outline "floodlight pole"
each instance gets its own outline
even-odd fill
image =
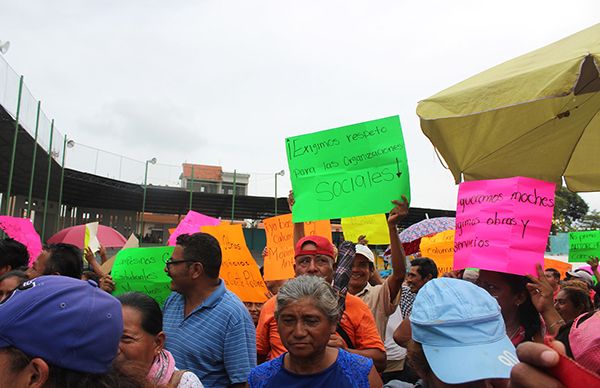
[[[278,214],[277,192],[277,177],[280,176],[284,176],[285,172],[286,171],[282,170],[280,171],[275,173],[274,176],[275,180],[274,195],[274,211],[276,217]]]
[[[32,164],[28,196],[27,217],[31,218],[32,197],[32,193],[34,181],[36,160],[37,152],[37,142],[38,138],[39,122],[41,107],[41,101],[38,101],[36,117],[35,134],[33,148]]]
[[[147,185],[148,164],[150,163],[155,164],[157,160],[155,159],[157,158],[153,158],[145,161],[145,167],[144,183],[143,190],[143,198],[142,209],[141,220],[140,241],[140,247],[143,242],[144,222],[144,217],[146,201]]]
[[[52,119],[51,124],[50,138],[48,152],[48,163],[47,178],[45,194],[44,207],[44,213],[43,215],[41,236],[42,244],[45,240],[45,230],[47,215],[48,202],[49,188],[51,176],[52,156],[52,145],[54,126],[54,119]]]
[[[234,168],[233,185],[232,206],[231,213],[231,222],[233,225],[234,217],[235,206],[236,190],[236,171]]]
[[[10,199],[11,193],[15,159],[16,157],[17,140],[18,138],[19,122],[21,103],[23,84],[24,78],[22,74],[20,77],[18,93],[17,110],[16,108],[15,126],[12,149],[11,158],[6,196],[6,198],[4,202],[5,212],[6,215],[10,215]]]
[[[63,186],[64,179],[65,161],[67,145],[67,136],[66,134],[64,135],[63,148],[62,163],[61,170],[61,174],[59,190],[58,209],[58,214],[56,224],[56,231],[60,230],[59,228],[60,224],[60,220],[62,211],[61,206],[62,206],[62,202]]]
[[[192,163],[191,170],[191,178],[190,189],[189,204],[189,208],[190,212],[192,210],[193,194],[194,174],[194,166]]]

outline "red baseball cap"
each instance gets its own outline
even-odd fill
[[[298,256],[308,254],[308,255],[319,254],[327,255],[333,259],[335,259],[333,244],[328,240],[324,237],[320,236],[305,236],[297,242],[295,249],[295,256]],[[306,251],[301,248],[307,243],[311,243],[317,246],[317,250],[311,250]]]

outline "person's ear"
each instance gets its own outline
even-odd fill
[[[190,267],[192,279],[197,279],[201,277],[205,272],[202,263],[198,262],[192,262],[191,266]]]
[[[517,294],[515,298],[515,304],[517,307],[521,305],[526,301],[528,294],[525,292],[521,292]]]
[[[49,376],[49,366],[43,359],[39,358],[33,358],[21,373],[25,373],[25,379],[26,387],[31,388],[40,388],[44,386],[48,380]]]
[[[335,323],[331,323],[330,328],[330,334],[335,334],[337,331],[337,324]]]
[[[155,356],[157,355],[163,350],[166,338],[164,332],[162,331],[156,335],[155,338]]]

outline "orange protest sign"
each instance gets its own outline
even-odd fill
[[[267,242],[267,255],[265,256],[264,271],[264,280],[280,280],[293,278],[295,276],[293,268],[294,258],[293,223],[291,214],[284,215],[268,218],[263,220]],[[305,235],[319,235],[325,237],[331,242],[331,225],[329,220],[324,221],[308,222],[304,224]]]
[[[566,272],[572,270],[572,264],[558,260],[546,258],[544,258],[544,269],[549,268],[553,268],[559,271],[561,275],[561,279],[564,279],[566,276]]]
[[[330,220],[322,220],[320,221],[305,222],[304,225],[305,236],[313,236],[318,235],[327,238],[331,243],[332,241],[331,225]]]
[[[420,244],[420,248],[421,256],[430,258],[435,261],[438,268],[439,277],[444,273],[449,272],[453,270],[454,256],[454,238],[455,230],[449,230],[438,233],[430,237],[422,237]]]
[[[206,226],[201,227],[202,232],[210,234],[218,240],[222,251],[222,263],[220,272],[220,276],[225,282],[227,288],[234,293],[244,302],[253,302],[260,303],[265,302],[268,298],[269,293],[260,274],[259,269],[246,244],[242,229],[242,225],[232,225]]]

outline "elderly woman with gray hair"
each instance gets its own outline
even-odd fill
[[[336,332],[336,328],[342,312],[338,302],[338,297],[330,285],[321,277],[305,275],[288,281],[282,286],[277,295],[277,304],[275,312],[279,335],[288,352],[253,369],[249,377],[250,388],[261,388],[290,386],[323,387],[382,387],[382,382],[373,365],[372,360],[337,348],[327,347],[330,336]]]

